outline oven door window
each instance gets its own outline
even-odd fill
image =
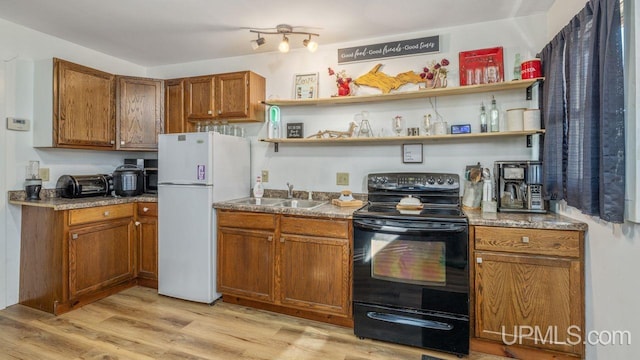
[[[391,240],[387,239],[380,239],[378,235],[371,239],[371,278],[411,284],[437,286],[446,286],[446,244],[440,241],[426,242],[398,239]]]

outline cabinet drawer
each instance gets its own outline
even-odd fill
[[[158,215],[158,208],[157,203],[152,203],[147,202],[143,203],[137,203],[137,212],[139,216],[148,216],[157,217]]]
[[[283,216],[281,220],[281,233],[316,236],[320,236],[338,238],[349,238],[349,222],[345,220],[308,218],[294,217]]]
[[[475,227],[475,250],[501,251],[523,253],[570,257],[580,257],[580,232],[576,231],[562,230],[548,230],[513,228],[483,227]]]
[[[268,230],[274,230],[276,227],[276,215],[271,214],[247,212],[229,211],[218,210],[217,216],[218,226],[222,227],[245,228]]]
[[[81,209],[69,210],[69,225],[75,225],[100,221],[110,220],[119,218],[130,217],[134,215],[134,203],[123,204]]]

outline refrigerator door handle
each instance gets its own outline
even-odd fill
[[[158,183],[159,186],[163,185],[168,186],[203,186],[201,187],[212,186],[207,184],[201,183],[180,183],[168,182],[164,182],[162,183]]]

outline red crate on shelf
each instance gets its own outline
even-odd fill
[[[459,64],[460,86],[475,85],[502,82],[504,81],[504,72],[503,49],[502,47],[489,48],[459,52]]]

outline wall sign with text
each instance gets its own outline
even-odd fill
[[[390,42],[340,49],[338,49],[338,63],[343,63],[383,58],[434,53],[440,52],[440,37],[437,35],[435,36]]]
[[[289,138],[302,138],[303,136],[303,123],[287,123],[286,126],[286,132],[287,130],[286,137]]]

